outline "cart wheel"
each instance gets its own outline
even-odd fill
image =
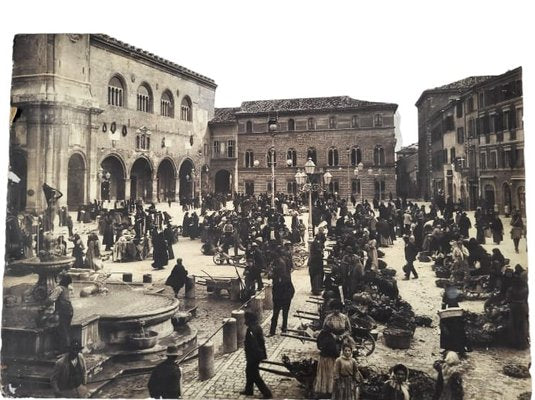
[[[367,334],[361,338],[361,342],[359,347],[359,351],[366,357],[370,355],[374,352],[375,348],[375,340],[372,335],[369,333]]]
[[[220,252],[216,252],[213,257],[213,262],[217,265],[222,265],[224,261],[224,257],[222,256]]]

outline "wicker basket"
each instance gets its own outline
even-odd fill
[[[410,330],[406,330],[394,328],[388,328],[383,331],[383,336],[385,340],[385,344],[390,348],[395,349],[409,349],[410,345],[413,334]]]
[[[451,271],[447,270],[435,270],[435,274],[437,278],[441,278],[446,279],[450,278],[451,275]]]
[[[439,310],[438,313],[440,319],[443,319],[455,317],[462,317],[464,312],[462,308],[458,307],[453,307],[443,310]]]

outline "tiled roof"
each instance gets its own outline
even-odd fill
[[[453,92],[459,94],[479,84],[496,76],[472,76],[454,82],[437,87],[429,89],[424,90],[415,104],[418,107],[421,102],[424,99],[425,95],[429,95],[434,92],[442,92],[440,91]]]
[[[472,76],[441,86],[429,90],[441,90],[458,89],[462,90],[470,88],[475,85],[494,77],[495,76]]]
[[[212,120],[210,120],[210,123],[214,123],[235,122],[236,120],[235,113],[241,109],[233,107],[235,108],[229,107],[231,108],[215,108],[214,112],[215,110],[214,116]]]
[[[204,82],[214,87],[216,86],[214,80],[163,58],[147,51],[124,42],[104,34],[91,34],[91,37],[99,41],[121,48],[125,51],[139,55],[148,58],[157,63],[161,63],[171,69],[183,74]]]
[[[412,154],[417,152],[418,150],[418,143],[415,143],[408,146],[403,147],[395,153],[402,154]]]
[[[248,101],[242,103],[238,114],[263,113],[274,111],[281,112],[304,111],[339,110],[351,109],[374,106],[386,106],[398,108],[396,104],[388,103],[372,102],[354,99],[348,96],[337,96],[333,97],[305,98],[287,99]]]

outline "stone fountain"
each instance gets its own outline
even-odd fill
[[[50,305],[47,301],[48,295],[56,286],[61,275],[67,273],[74,277],[72,286],[71,297],[74,313],[71,325],[71,340],[78,340],[83,346],[90,364],[93,359],[99,366],[117,357],[133,357],[137,359],[164,351],[168,344],[175,344],[185,352],[196,344],[197,333],[184,322],[184,312],[179,310],[179,301],[175,298],[155,291],[149,292],[145,284],[109,282],[107,274],[93,274],[93,280],[87,280],[87,274],[77,274],[69,271],[74,262],[74,258],[58,255],[53,235],[47,234],[43,243],[43,248],[38,257],[15,262],[9,268],[38,274],[37,282],[33,285],[25,283],[4,289],[4,305],[2,315],[2,363],[8,367],[1,372],[3,381],[17,382],[36,374],[34,364],[53,366],[57,354],[63,350],[58,348],[56,331],[57,321],[47,316]],[[92,286],[99,290],[90,290]]]

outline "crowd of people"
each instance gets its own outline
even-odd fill
[[[405,249],[404,278],[419,278],[413,262],[422,257],[432,257],[437,260],[452,258],[455,275],[468,283],[470,276],[489,274],[491,284],[511,306],[512,345],[521,349],[529,345],[527,333],[527,272],[518,264],[514,271],[497,248],[490,254],[481,246],[490,236],[497,246],[504,238],[504,228],[499,216],[491,210],[477,210],[475,216],[476,238],[471,238],[469,234],[472,222],[460,204],[436,202],[427,207],[402,199],[397,199],[349,204],[335,194],[325,194],[313,199],[308,264],[311,296],[324,295],[322,322],[317,340],[319,359],[314,387],[317,397],[332,397],[336,399],[358,398],[358,389],[363,379],[353,355],[356,349],[351,333],[352,326],[345,312],[346,306],[370,284],[380,286],[380,291],[393,299],[399,298],[396,279],[377,279],[379,271],[385,267],[381,257],[396,240],[403,240]],[[199,216],[194,208],[195,203],[183,205],[182,235],[191,239],[201,238],[201,252],[208,256],[220,251],[228,256],[243,254],[245,262],[244,279],[246,298],[264,288],[263,274],[272,280],[273,312],[268,336],[275,336],[282,312],[281,332],[287,332],[289,311],[295,291],[292,280],[295,247],[305,242],[306,227],[301,217],[305,198],[277,193],[273,208],[269,194],[254,196],[234,195],[232,209],[227,209],[225,196],[209,194],[204,196]],[[98,229],[90,232],[85,245],[73,226],[72,219],[63,207],[58,213],[59,225],[68,227],[75,267],[99,269],[103,266],[98,260],[103,253],[110,252],[114,261],[144,260],[152,255],[154,269],[162,269],[174,258],[173,245],[178,239],[178,230],[169,213],[156,209],[155,205],[136,201],[121,202],[111,209],[96,201],[78,212],[77,223],[98,222]],[[451,335],[460,327],[446,323],[442,324],[441,344],[444,358],[435,364],[438,373],[437,398],[462,398],[462,378],[455,368],[470,346],[462,335]],[[246,372],[247,382],[243,394],[252,395],[255,384],[266,399],[272,396],[258,372],[260,361],[267,357],[263,333],[253,315],[246,313],[247,332],[245,350],[247,361]],[[409,399],[407,367],[400,364],[392,368],[391,377],[383,386],[383,399]],[[187,284],[187,273],[180,257],[166,283],[173,288],[175,295]],[[525,225],[519,212],[513,209],[511,237],[518,252],[519,238],[525,234]],[[454,297],[444,295],[443,308],[459,306]],[[54,300],[60,308],[67,295],[58,292]],[[66,254],[66,240],[62,237],[58,241]],[[168,363],[174,364],[175,357],[171,348]],[[62,328],[70,317],[64,312]],[[105,250],[101,249],[99,235]],[[456,395],[443,395],[448,391]]]

